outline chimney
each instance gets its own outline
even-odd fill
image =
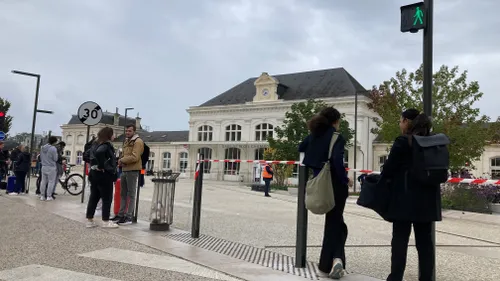
[[[115,111],[113,122],[114,126],[119,126],[119,120],[120,114],[119,116],[118,110],[119,110],[117,106],[116,108],[116,113]]]
[[[136,119],[135,117],[136,121],[136,128],[139,129],[141,128],[141,117],[140,119],[139,114],[138,112]]]

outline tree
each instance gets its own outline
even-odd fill
[[[6,99],[0,97],[0,111],[4,112],[6,115],[3,131],[6,135],[7,135],[11,128],[12,124],[12,116],[7,115],[8,112],[11,106],[11,103]]]
[[[274,173],[273,177],[274,181],[277,186],[284,186],[286,185],[286,181],[290,176],[293,172],[293,165],[281,164],[271,164]],[[280,159],[278,156],[277,149],[273,148],[267,148],[264,152],[264,158],[267,159]]]
[[[286,112],[283,125],[275,128],[275,136],[268,138],[269,145],[271,149],[265,158],[271,157],[275,158],[270,160],[299,160],[298,146],[309,133],[307,126],[307,121],[312,118],[315,114],[319,113],[324,107],[328,106],[324,101],[320,100],[311,99],[304,102],[298,102],[292,105],[290,111]],[[351,146],[350,142],[354,134],[353,130],[349,128],[349,124],[343,117],[340,126],[340,132],[346,140],[348,146]],[[281,173],[282,165],[274,165],[275,174],[277,172]],[[291,169],[289,174],[290,176],[292,171]]]
[[[489,117],[480,114],[479,109],[474,107],[474,103],[484,95],[479,90],[479,85],[477,81],[467,82],[467,70],[460,73],[458,66],[451,68],[444,65],[433,75],[433,108],[432,112],[433,132],[446,134],[451,139],[450,149],[450,165],[452,170],[457,170],[465,166],[467,162],[472,162],[479,159],[484,150],[484,146],[491,140],[491,132],[494,128],[498,128],[497,124],[489,124]],[[390,143],[400,134],[399,121],[402,111],[409,108],[423,109],[422,95],[423,91],[423,73],[422,66],[414,72],[409,74],[405,69],[397,72],[395,77],[382,83],[379,87],[374,86],[371,95],[373,100],[368,106],[381,117],[375,119],[379,129],[374,129],[373,133],[378,134],[383,141]]]

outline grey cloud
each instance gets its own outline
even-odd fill
[[[128,106],[136,108],[133,114],[140,112],[144,123],[157,130],[178,130],[187,128],[187,107],[199,104],[228,89],[251,76],[258,76],[263,70],[273,74],[343,66],[367,88],[393,76],[400,68],[415,69],[422,61],[422,34],[400,34],[399,29],[399,9],[401,1],[371,1],[277,0],[149,1],[118,0],[60,1],[9,0],[0,2],[0,32],[6,39],[0,47],[0,94],[24,106],[13,105],[15,131],[29,131],[35,81],[10,74],[10,69],[20,69],[42,73],[41,106],[57,112],[54,116],[40,116],[39,130],[57,130],[84,101],[94,100],[110,111]],[[485,114],[495,115],[495,92],[500,86],[493,74],[497,72],[499,36],[494,33],[500,21],[493,13],[500,8],[500,4],[491,0],[476,1],[472,6],[466,1],[435,1],[435,65],[458,63],[464,69],[470,69],[470,78],[479,80],[485,95],[480,105]],[[467,18],[457,22],[457,16]]]

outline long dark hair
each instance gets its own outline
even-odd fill
[[[333,124],[340,120],[341,116],[339,111],[333,107],[326,107],[320,111],[320,113],[311,118],[308,122],[308,128],[312,135],[319,136],[326,132],[330,128],[331,128]]]
[[[110,141],[114,133],[112,128],[108,127],[104,127],[98,132],[97,137],[97,143],[101,144],[106,142]]]
[[[415,109],[408,109],[402,113],[402,117],[408,120],[408,127],[406,133],[408,135],[428,136],[431,132],[432,124],[429,117],[426,114],[422,113]]]

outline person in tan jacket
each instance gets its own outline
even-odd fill
[[[126,138],[124,144],[121,158],[119,158],[118,163],[122,168],[121,181],[121,188],[120,197],[121,197],[119,214],[113,220],[118,222],[121,225],[127,225],[132,223],[132,219],[134,212],[138,180],[139,175],[142,168],[142,161],[141,156],[144,150],[144,142],[136,133],[136,126],[132,124],[126,126],[125,136]]]

